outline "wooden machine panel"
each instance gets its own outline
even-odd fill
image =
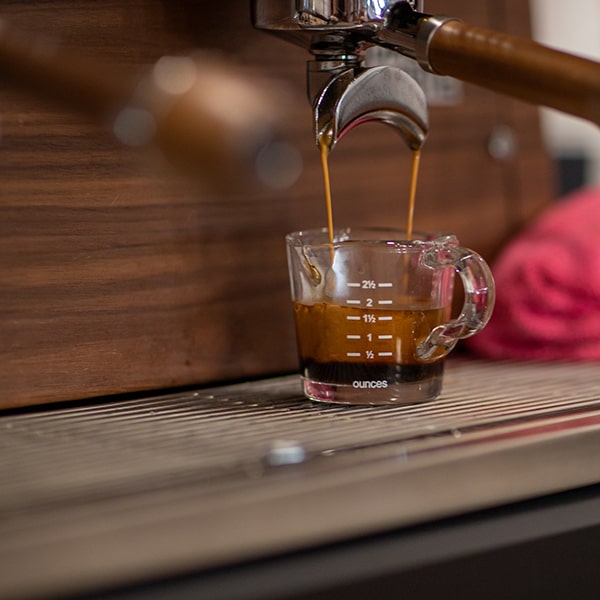
[[[72,112],[0,81],[0,408],[248,378],[294,371],[297,367],[283,238],[288,230],[325,225],[321,170],[311,128],[311,112],[305,94],[305,51],[251,28],[247,1],[214,3],[209,12],[201,1],[169,0],[15,2],[0,0],[0,14],[22,28],[59,37],[71,50],[131,69],[151,64],[161,56],[200,48],[215,49],[253,75],[283,81],[291,98],[289,132],[303,159],[303,172],[295,185],[285,190],[270,190],[243,175],[228,191],[213,191],[201,183],[176,176],[150,158],[120,146],[107,131]],[[415,224],[418,229],[451,230],[464,243],[490,259],[501,243],[553,197],[552,173],[540,139],[537,109],[465,84],[459,104],[431,108],[431,132],[423,151]],[[335,218],[338,224],[404,225],[410,173],[410,153],[394,132],[380,125],[365,125],[343,139],[330,157]],[[527,37],[529,29],[527,6],[519,0],[473,2],[429,0],[427,12],[459,16],[470,23]],[[494,159],[487,150],[490,137],[504,126],[516,133],[517,155],[505,160]]]

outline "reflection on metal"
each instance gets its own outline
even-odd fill
[[[348,69],[331,78],[316,99],[314,106],[314,118],[315,136],[318,144],[320,136],[326,133],[331,138],[330,149],[334,146],[345,134],[358,125],[372,121],[381,122],[391,126],[400,134],[411,149],[416,150],[422,146],[427,136],[429,123],[426,100],[423,91],[412,78],[400,69],[387,66],[381,66],[359,71]]]
[[[464,85],[462,81],[452,77],[437,75],[424,70],[413,60],[403,55],[388,49],[373,45],[364,52],[364,63],[367,68],[382,65],[395,67],[403,70],[423,89],[429,108],[442,106],[449,107],[460,105],[464,99]]]

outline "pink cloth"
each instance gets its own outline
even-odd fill
[[[490,321],[484,330],[469,340],[469,346],[474,352],[492,358],[505,358],[547,360],[600,360],[600,189],[583,189],[566,198],[542,215],[540,219],[509,244],[492,267],[496,283],[497,298],[494,312]]]

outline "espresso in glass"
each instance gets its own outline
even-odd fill
[[[380,404],[420,402],[436,398],[441,392],[445,357],[460,337],[466,337],[478,331],[487,321],[493,300],[493,281],[488,267],[475,252],[459,246],[455,236],[414,234],[409,241],[405,231],[369,228],[336,230],[330,243],[328,228],[292,233],[286,238],[298,348],[305,395],[315,400],[354,404]],[[467,293],[463,310],[457,319],[450,319],[455,273],[459,274]]]
[[[396,310],[363,309],[324,303],[306,305],[299,302],[294,302],[294,312],[301,369],[306,378],[319,382],[334,382],[360,390],[393,388],[393,385],[435,380],[441,377],[443,370],[443,360],[425,362],[417,358],[417,346],[433,329],[449,320],[449,307],[425,308],[426,302],[414,299],[412,308]]]

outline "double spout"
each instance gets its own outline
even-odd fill
[[[391,126],[397,130],[411,149],[418,150],[425,141],[428,130],[428,116],[425,94],[419,85],[401,69],[385,66],[369,68],[357,68],[349,67],[334,75],[315,96],[313,101],[314,129],[317,143],[326,143],[330,151],[345,134],[359,124],[370,121],[378,121]]]

